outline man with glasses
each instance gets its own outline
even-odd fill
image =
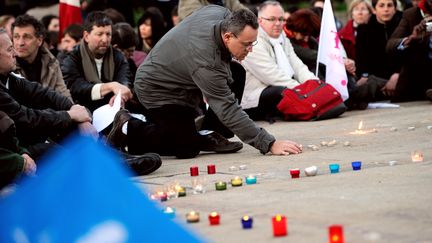
[[[208,127],[215,132],[199,133],[196,128],[194,120],[200,104],[204,99],[214,113],[213,118],[225,128],[234,133],[243,141],[258,149],[263,154],[270,152],[274,154],[296,154],[301,152],[301,145],[294,142],[277,140],[263,129],[258,127],[242,110],[237,100],[241,97],[245,78],[243,68],[239,65],[230,65],[233,58],[239,61],[243,60],[252,49],[257,37],[258,22],[255,15],[250,10],[240,10],[233,13],[222,7],[214,5],[210,5],[200,9],[181,22],[164,36],[151,51],[145,61],[138,69],[135,82],[135,89],[138,99],[149,111],[148,118],[151,123],[145,123],[130,117],[124,109],[117,114],[111,135],[109,139],[117,147],[128,146],[129,152],[134,153],[139,153],[151,151],[166,155],[173,155],[179,158],[189,158],[194,157],[202,151],[210,151],[220,153],[232,153],[242,149],[242,143],[229,141],[220,134],[220,127]],[[208,119],[209,111],[204,118]]]
[[[254,51],[248,55],[242,63],[246,70],[246,82],[241,104],[243,108],[253,120],[270,120],[279,115],[279,112],[276,107],[282,98],[282,91],[287,88],[292,88],[310,79],[318,79],[298,57],[295,53],[293,47],[288,38],[283,34],[284,10],[278,1],[266,1],[260,5],[258,12],[258,21],[259,25],[258,36],[258,44],[254,47]]]

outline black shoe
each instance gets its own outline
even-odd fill
[[[115,148],[119,149],[123,151],[125,146],[126,146],[126,140],[127,136],[122,132],[122,128],[123,124],[131,119],[131,116],[128,110],[124,109],[120,109],[115,116],[111,130],[107,137],[107,142],[113,146]]]
[[[243,148],[243,144],[240,142],[232,142],[228,140],[217,132],[211,132],[213,133],[203,136],[203,141],[200,150],[203,151],[207,151],[219,153],[233,153],[238,151]]]
[[[132,169],[137,175],[147,175],[155,171],[160,167],[162,163],[161,159],[159,155],[155,153],[146,153],[142,155],[132,155],[124,153],[121,155],[123,156],[128,167]]]
[[[427,91],[426,89],[426,96],[431,102],[432,100],[432,89],[428,89]]]

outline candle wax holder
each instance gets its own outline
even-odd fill
[[[186,221],[189,223],[194,223],[199,222],[200,219],[199,214],[198,212],[192,211],[186,214]]]
[[[194,167],[190,167],[190,175],[193,176],[198,176],[199,175],[199,171],[197,166],[192,166]]]
[[[412,163],[413,162],[422,162],[424,158],[423,153],[419,151],[413,151],[411,154]]]
[[[358,170],[362,170],[361,169],[362,162],[360,161],[355,161],[351,163],[352,165],[352,167],[354,171]]]
[[[231,180],[231,184],[233,187],[237,187],[242,186],[242,180],[241,178],[237,176],[238,177],[236,177],[232,179]]]
[[[287,234],[287,221],[285,216],[280,215],[276,215],[276,216],[272,218],[273,232],[274,236],[277,237],[282,236],[286,236]]]
[[[344,243],[343,231],[343,227],[340,225],[331,225],[329,228],[329,242],[332,243]]]
[[[293,179],[301,177],[300,176],[300,171],[297,167],[296,169],[291,169],[290,172],[291,176]]]
[[[178,197],[185,197],[186,195],[186,189],[183,187],[179,187],[178,190]]]
[[[213,212],[210,214],[209,215],[208,219],[209,218],[210,225],[219,225],[220,223],[220,215],[216,212]]]
[[[216,173],[216,169],[214,164],[209,165],[207,166],[207,170],[208,174],[215,174]]]
[[[246,177],[245,180],[247,185],[256,184],[257,182],[257,178],[254,176],[250,175]]]
[[[242,217],[241,221],[243,229],[251,229],[253,224],[253,220],[252,217],[247,216],[243,216],[245,217]]]
[[[308,167],[304,169],[306,176],[315,176],[317,174],[317,170],[318,170],[317,166],[311,166],[309,167]]]
[[[339,168],[340,168],[339,164],[331,164],[329,165],[330,173],[339,173]]]
[[[175,218],[175,212],[176,212],[175,208],[167,207],[163,210],[163,213],[169,217],[170,218]]]
[[[215,183],[216,190],[220,191],[225,190],[226,190],[227,186],[226,182],[220,181]]]
[[[201,194],[205,193],[205,184],[206,180],[205,179],[201,179],[195,178],[192,180],[192,184],[193,194]]]

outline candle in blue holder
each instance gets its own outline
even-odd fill
[[[339,164],[331,164],[329,165],[330,173],[339,173],[339,168],[340,168]]]
[[[170,218],[175,218],[175,210],[176,212],[175,208],[170,207],[166,207],[163,211],[163,213],[169,217]]]
[[[362,162],[360,161],[354,161],[353,163],[352,161],[352,166],[353,170],[361,170],[361,166]]]
[[[250,175],[246,177],[245,180],[247,185],[256,184],[257,180],[256,176]]]
[[[253,220],[252,217],[245,215],[247,216],[242,217],[241,221],[243,229],[251,229],[253,224]]]

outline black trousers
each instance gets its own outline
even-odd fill
[[[282,100],[282,91],[287,88],[283,86],[267,86],[263,91],[260,96],[258,106],[253,108],[243,110],[249,115],[252,120],[265,120],[270,121],[277,117],[283,116],[282,115],[277,108],[278,103]]]
[[[200,145],[203,141],[203,136],[199,134],[195,126],[196,110],[195,108],[178,105],[165,105],[159,108],[148,109],[147,117],[149,122],[143,122],[137,119],[132,118],[128,124],[128,133],[127,138],[128,152],[132,154],[141,154],[149,152],[155,152],[164,155],[175,156],[178,158],[192,158],[197,156],[200,151]],[[245,71],[241,65],[235,62],[231,62],[231,69],[232,75],[234,82],[229,86],[239,103],[243,94],[245,79]],[[217,132],[228,138],[234,135],[229,129],[222,124],[213,111],[210,109],[206,111],[202,129],[212,130]]]

